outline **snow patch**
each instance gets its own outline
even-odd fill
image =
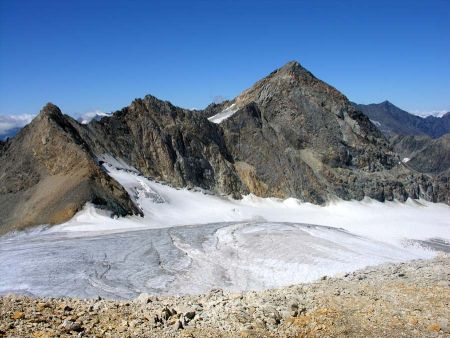
[[[380,127],[381,127],[382,124],[378,121],[370,119],[370,120],[375,126]]]
[[[441,118],[449,112],[450,112],[450,108],[446,110],[430,111],[426,112],[422,111],[416,111],[410,112],[413,114],[422,117],[422,118],[433,117]]]
[[[218,124],[232,116],[235,113],[239,110],[239,107],[234,103],[219,113],[207,119],[211,122]]]

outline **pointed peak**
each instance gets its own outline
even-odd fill
[[[60,108],[52,103],[49,102],[42,108],[39,114],[39,115],[48,116],[52,116],[54,117],[63,115],[60,109]]]
[[[295,60],[292,60],[288,62],[281,68],[292,68],[301,66],[299,62]]]
[[[242,107],[252,101],[254,101],[259,104],[266,101],[271,100],[275,97],[279,100],[285,100],[288,92],[297,91],[300,89],[301,95],[313,97],[318,105],[321,105],[324,97],[333,97],[333,99],[341,102],[338,104],[349,104],[346,97],[333,87],[317,78],[309,71],[294,60],[287,63],[257,82],[251,87],[245,90],[235,98],[235,102],[238,107]]]
[[[287,63],[278,69],[277,70],[276,72],[284,72],[282,71],[291,72],[300,70],[304,70],[304,69],[300,64],[298,61],[293,60],[288,62]]]
[[[162,100],[150,94],[146,94],[143,98],[138,98],[134,100],[131,104],[132,109],[136,109],[139,107],[144,107],[144,106],[148,109],[151,107],[159,109],[163,109],[165,107],[170,106],[168,107],[174,106],[168,101]]]

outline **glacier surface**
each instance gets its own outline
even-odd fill
[[[146,217],[113,218],[108,211],[98,209],[89,204],[67,223],[49,228],[44,227],[0,237],[0,293],[16,292],[41,296],[59,296],[131,298],[142,292],[157,294],[188,294],[204,292],[212,288],[221,288],[231,290],[256,290],[312,281],[324,275],[333,275],[380,263],[433,257],[436,253],[430,243],[440,243],[440,249],[447,248],[450,240],[450,209],[447,205],[409,200],[405,203],[393,202],[380,203],[369,199],[361,201],[333,201],[322,207],[292,199],[260,198],[250,195],[238,200],[201,191],[173,188],[146,178],[120,160],[104,155],[101,159],[110,175],[120,182],[144,212]]]

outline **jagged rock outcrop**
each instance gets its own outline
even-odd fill
[[[428,136],[417,135],[401,136],[394,136],[391,140],[394,150],[402,157],[407,165],[417,171],[437,175],[442,174],[450,169],[450,134],[446,134],[437,139],[433,139]]]
[[[117,214],[122,215],[140,213],[131,200],[123,187],[106,174],[96,162],[87,145],[73,126],[76,122],[69,117],[62,114],[58,107],[48,103],[36,118],[17,135],[5,143],[0,153],[0,234],[12,229],[18,229],[32,225],[60,223],[69,219],[89,201],[99,205],[103,205]]]
[[[446,194],[448,187],[443,187],[426,176],[420,178],[421,183],[416,185],[418,178],[400,163],[399,157],[393,152],[385,138],[366,116],[359,111],[337,90],[316,78],[296,62],[290,62],[242,93],[231,102],[236,112],[220,123],[224,131],[227,146],[234,158],[238,174],[249,191],[262,196],[295,197],[305,201],[321,203],[334,196],[346,199],[360,199],[367,196],[383,201],[395,199],[404,200],[409,196],[414,198],[421,197],[432,200],[447,201]]]
[[[109,154],[124,161],[138,169],[145,175],[155,179],[164,181],[176,187],[198,187],[220,193],[231,194],[237,197],[246,191],[235,172],[232,158],[225,144],[221,128],[207,120],[201,113],[176,107],[169,102],[160,100],[149,95],[142,99],[137,99],[129,106],[115,113],[111,117],[92,122],[85,127],[80,127],[80,132],[97,154]]]
[[[362,104],[354,104],[356,108],[360,110],[372,120],[372,121],[386,136],[391,137],[395,135],[427,135],[433,138],[437,138],[447,133],[450,133],[450,113],[447,113],[441,117],[433,116],[422,117],[411,114],[397,107],[389,101],[385,101],[378,104],[370,104],[366,105]]]
[[[235,102],[228,100],[226,100],[219,103],[215,103],[215,102],[210,104],[204,109],[200,111],[202,114],[204,116],[208,118],[209,118],[219,113],[224,110],[227,106],[231,106],[230,105]]]
[[[124,189],[103,171],[100,160],[105,156],[111,156],[136,168],[147,177],[166,182],[174,187],[198,187],[218,193],[239,197],[250,192],[259,196],[294,197],[308,202],[321,203],[335,197],[360,200],[366,196],[382,201],[395,199],[422,198],[436,202],[449,202],[449,182],[447,173],[437,176],[420,173],[403,163],[379,130],[337,90],[316,78],[296,62],[291,62],[272,73],[232,100],[210,105],[203,111],[183,109],[149,95],[108,116],[84,125],[63,114],[56,106],[48,104],[38,116],[15,137],[0,146],[0,232],[31,225],[60,223],[68,219],[88,201],[105,206],[120,215],[140,213]]]

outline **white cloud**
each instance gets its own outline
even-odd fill
[[[95,110],[90,112],[82,113],[78,119],[79,122],[83,124],[87,124],[88,123],[92,120],[94,119],[99,120],[103,117],[107,117],[111,116],[111,113],[106,113],[99,110]]]
[[[420,111],[415,111],[411,112],[412,114],[417,115],[422,117],[433,116],[437,117],[441,117],[448,112],[450,112],[450,109],[446,109],[448,110],[429,111],[428,112]]]
[[[35,115],[29,114],[21,114],[19,115],[0,115],[0,140],[8,136],[12,136],[18,128],[22,128],[27,124],[31,122]]]

